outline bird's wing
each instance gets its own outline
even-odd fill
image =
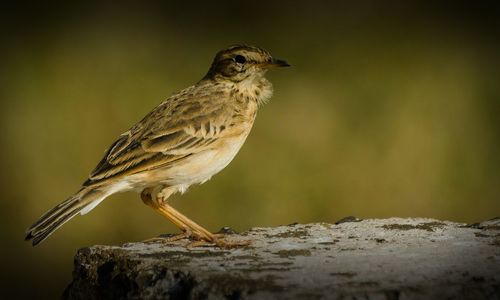
[[[214,95],[185,93],[170,98],[158,106],[138,123],[128,131],[121,135],[119,139],[112,144],[103,158],[91,173],[89,178],[83,185],[90,185],[114,178],[146,171],[166,166],[209,148],[220,139],[234,135],[234,131],[226,130],[235,114],[228,112],[230,108],[221,101],[214,100]],[[221,93],[218,97],[225,97]]]

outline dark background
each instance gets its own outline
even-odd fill
[[[33,294],[43,298],[57,298],[71,278],[72,258],[77,248],[97,244],[118,244],[147,238],[177,229],[142,203],[137,194],[129,193],[112,196],[88,215],[73,219],[36,249],[22,241],[24,230],[41,214],[76,191],[112,141],[173,92],[195,83],[205,74],[215,53],[230,44],[243,43],[261,46],[280,58],[287,59],[294,67],[273,72],[267,76],[275,85],[275,97],[261,110],[249,139],[232,164],[205,185],[192,187],[187,194],[173,196],[171,204],[212,231],[227,225],[241,231],[253,226],[272,226],[297,222],[332,222],[347,215],[369,218],[418,216],[464,222],[479,221],[500,215],[500,152],[500,65],[499,61],[500,7],[497,1],[451,1],[435,3],[403,1],[309,1],[301,3],[252,1],[192,2],[187,4],[153,1],[111,3],[39,3],[3,1],[1,12],[0,89],[0,157],[2,264],[3,295],[15,295],[19,298]]]

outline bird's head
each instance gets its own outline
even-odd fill
[[[234,45],[217,53],[207,74],[204,78],[227,80],[235,82],[240,82],[246,79],[254,77],[260,77],[269,69],[275,67],[285,67],[290,66],[286,61],[274,58],[266,50],[255,47],[243,45]]]

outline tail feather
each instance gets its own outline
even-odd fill
[[[90,206],[95,206],[96,202],[100,202],[106,195],[101,191],[94,189],[85,188],[56,206],[43,215],[40,219],[27,229],[25,240],[32,240],[33,247],[43,241],[61,226],[87,207]]]

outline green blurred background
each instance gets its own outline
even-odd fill
[[[271,102],[260,111],[252,133],[236,159],[227,168],[205,185],[192,187],[184,196],[176,195],[171,201],[176,208],[213,231],[227,225],[241,231],[254,226],[272,226],[297,222],[332,222],[350,214],[361,218],[406,217],[428,217],[463,222],[479,221],[500,215],[500,122],[499,3],[482,1],[418,2],[345,1],[329,2],[309,1],[301,5],[285,2],[192,2],[188,4],[148,1],[107,4],[93,2],[45,4],[20,1],[2,4],[0,65],[1,187],[2,283],[5,293],[24,297],[33,293],[43,298],[57,298],[71,278],[72,258],[78,248],[95,244],[117,244],[145,239],[166,232],[177,232],[173,226],[142,203],[136,193],[113,195],[85,217],[77,216],[36,249],[22,241],[24,230],[44,212],[76,191],[112,141],[173,92],[193,84],[205,74],[216,51],[236,42],[264,47],[277,57],[286,59],[294,66],[268,75],[276,90]]]

